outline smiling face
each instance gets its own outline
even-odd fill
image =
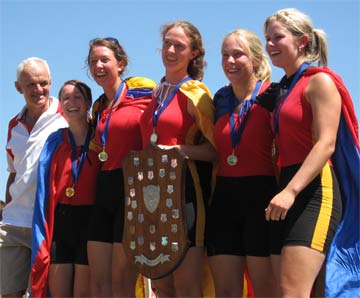
[[[283,68],[288,75],[293,74],[301,64],[303,61],[303,55],[301,51],[304,46],[301,42],[300,38],[293,35],[288,31],[280,21],[273,21],[268,24],[266,28],[265,36],[266,40],[266,50],[271,60],[273,65],[279,67]]]
[[[49,95],[51,83],[50,75],[47,68],[41,62],[36,64],[30,64],[25,66],[20,75],[18,80],[15,82],[15,86],[19,93],[23,94],[26,102],[26,104],[29,110],[36,113],[41,113],[47,110],[49,106]]]
[[[222,56],[222,66],[224,73],[230,82],[234,85],[244,82],[248,81],[252,77],[254,77],[254,63],[250,57],[248,51],[245,46],[243,41],[235,34],[231,34],[225,38],[222,44],[221,52]]]
[[[112,50],[105,46],[94,46],[91,51],[89,57],[89,66],[90,72],[96,83],[105,89],[110,88],[115,85],[121,80],[119,75],[122,71],[124,67],[122,61],[117,61],[114,54]]]
[[[88,111],[91,106],[91,101],[85,98],[83,93],[78,89],[81,88],[71,84],[65,84],[62,88],[59,97],[61,104],[62,110],[66,119],[69,121],[69,124],[74,121],[74,122],[78,122],[85,121],[86,123]]]
[[[162,60],[166,70],[166,77],[172,78],[176,78],[175,81],[179,81],[188,75],[187,69],[190,62],[192,60],[198,55],[198,50],[192,50],[191,45],[191,40],[186,34],[184,30],[181,26],[174,26],[168,30],[165,34],[163,39],[162,52]],[[178,83],[176,82],[170,82],[173,83]]]

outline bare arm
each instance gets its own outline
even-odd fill
[[[285,188],[273,198],[266,210],[266,218],[274,220],[284,219],[288,211],[293,204],[297,195],[318,175],[335,150],[336,137],[338,128],[341,110],[341,100],[340,95],[334,83],[328,75],[321,73],[314,75],[305,91],[306,98],[311,105],[313,118],[314,145],[298,171]]]
[[[11,201],[11,197],[9,192],[9,188],[12,183],[13,183],[15,179],[16,173],[10,173],[8,177],[6,187],[5,202],[6,204],[10,202]]]

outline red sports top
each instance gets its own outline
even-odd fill
[[[239,160],[235,166],[230,166],[227,162],[227,158],[232,152],[232,146],[229,119],[230,113],[227,113],[220,117],[215,124],[214,133],[214,137],[218,152],[219,162],[217,176],[234,177],[245,176],[268,175],[274,175],[274,168],[271,156],[271,148],[273,137],[270,121],[270,113],[265,109],[255,103],[251,108],[242,134],[239,142],[235,148],[235,154]],[[237,121],[238,115],[236,112],[234,120]]]
[[[191,128],[194,128],[195,122],[194,120],[187,111],[188,98],[184,94],[178,91],[164,111],[161,114],[158,120],[156,128],[156,132],[158,136],[157,144],[167,145],[188,144],[198,143],[193,139],[197,136],[193,134],[190,135]],[[141,125],[142,141],[145,149],[150,143],[150,137],[153,132],[153,127],[152,118],[156,103],[156,99],[153,99],[141,118],[140,127]],[[191,142],[189,138],[192,138]]]
[[[260,106],[254,103],[249,112],[245,126],[239,142],[236,146],[234,153],[238,159],[236,166],[230,166],[227,162],[227,157],[233,152],[231,137],[229,119],[230,113],[226,112],[217,119],[214,129],[214,137],[218,153],[219,160],[217,176],[234,177],[245,176],[268,175],[274,175],[274,168],[271,156],[271,148],[273,137],[270,120],[270,113]],[[263,83],[260,90],[260,93],[267,89],[270,83]],[[222,103],[218,102],[217,109],[223,109],[223,105],[227,106],[226,102]],[[238,118],[238,113],[235,113],[234,121],[236,122]],[[227,101],[227,98],[222,99]]]
[[[52,158],[50,176],[50,194],[54,196],[54,201],[57,203],[75,205],[91,205],[95,203],[96,184],[96,180],[99,167],[98,153],[89,148],[86,160],[85,160],[79,176],[74,188],[75,192],[74,196],[70,198],[65,196],[65,190],[73,185],[72,168],[71,162],[72,149],[68,134],[67,129],[64,129],[62,135],[64,140],[57,148]],[[79,157],[81,151],[81,147],[77,147],[77,156]]]
[[[276,139],[279,150],[279,159],[281,167],[302,163],[312,148],[313,146],[313,137],[312,122],[313,120],[311,106],[305,97],[304,92],[308,83],[312,77],[310,76],[302,76],[290,92],[280,110],[278,121],[279,130]]]
[[[138,98],[134,99],[133,97],[127,95],[128,91],[128,88],[125,84],[125,89],[121,96],[118,100],[120,101],[118,105],[113,108],[108,127],[106,147],[105,151],[108,153],[108,160],[103,163],[101,169],[102,171],[122,168],[122,162],[126,155],[131,150],[142,150],[142,144],[140,128],[139,124],[140,118],[146,105],[150,101],[150,97]],[[110,108],[103,110],[100,106],[100,111],[102,111],[96,130],[97,130],[95,139],[97,144],[101,144],[99,132],[103,133],[106,121],[110,112]]]

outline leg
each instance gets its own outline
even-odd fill
[[[88,265],[84,265],[76,264],[75,267],[74,281],[73,292],[73,296],[76,297],[90,297],[90,272],[89,267]]]
[[[240,256],[230,255],[218,255],[209,257],[209,262],[213,277],[215,285],[215,291],[217,297],[242,297],[243,291],[243,280],[244,272],[245,258]]]
[[[0,297],[22,297],[25,293],[28,287],[29,283],[31,252],[31,229],[29,228],[17,227],[0,223]]]
[[[112,295],[111,277],[112,251],[112,243],[101,242],[93,241],[88,241],[88,255],[90,272],[91,294],[94,297],[111,297]]]
[[[285,246],[282,251],[281,258],[280,281],[283,297],[310,297],[311,291],[315,280],[325,259],[325,254],[310,248],[302,246]]]
[[[174,278],[174,283],[177,297],[202,297],[202,286],[201,282],[202,276],[204,252],[202,247],[191,247],[188,252],[181,265],[177,268],[173,274]]]
[[[276,291],[279,295],[277,296],[281,296],[280,279],[280,266],[281,256],[276,254],[277,255],[273,254],[270,258],[271,259],[272,269],[275,278],[276,286]]]
[[[135,266],[129,262],[121,243],[113,243],[113,252],[112,275],[112,281],[113,297],[135,297],[135,289],[137,277],[138,275]]]
[[[48,283],[50,292],[52,297],[73,297],[73,264],[50,264]]]
[[[324,297],[325,287],[325,262],[324,262],[320,271],[315,281],[312,291],[312,297]]]
[[[279,297],[280,293],[278,289],[274,273],[273,272],[270,257],[261,257],[247,256],[246,260],[248,267],[248,271],[251,279],[251,283],[253,288],[255,297]]]

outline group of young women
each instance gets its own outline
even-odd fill
[[[342,217],[342,198],[331,158],[334,152],[342,108],[342,95],[331,71],[324,67],[313,68],[314,64],[327,66],[327,47],[324,33],[313,28],[309,17],[295,9],[283,9],[266,20],[264,28],[267,52],[274,66],[282,68],[286,74],[279,84],[270,84],[271,69],[259,38],[249,30],[237,29],[226,35],[221,46],[222,68],[230,83],[219,89],[212,98],[208,89],[201,81],[204,75],[205,54],[200,33],[194,25],[184,20],[164,25],[162,32],[162,58],[165,74],[158,84],[149,79],[138,77],[124,79],[122,75],[127,65],[127,54],[115,38],[97,38],[91,41],[87,60],[91,75],[104,92],[93,105],[93,118],[87,115],[92,103],[91,91],[84,83],[74,80],[65,83],[59,93],[62,109],[70,126],[51,135],[45,145],[39,166],[44,172],[44,194],[51,203],[47,215],[52,223],[49,227],[49,257],[41,268],[32,270],[33,278],[39,276],[32,289],[34,297],[46,296],[48,289],[52,296],[134,297],[137,272],[126,256],[122,244],[125,205],[122,163],[128,151],[145,149],[151,142],[163,149],[178,147],[190,160],[186,176],[186,202],[194,215],[189,231],[190,248],[180,266],[171,274],[152,283],[158,297],[202,297],[203,261],[209,262],[217,297],[242,297],[244,272],[248,272],[254,295],[260,297],[295,297],[310,296],[314,282],[323,264]],[[212,194],[202,184],[201,162],[211,163],[216,176]],[[36,202],[35,209],[43,206]]]

